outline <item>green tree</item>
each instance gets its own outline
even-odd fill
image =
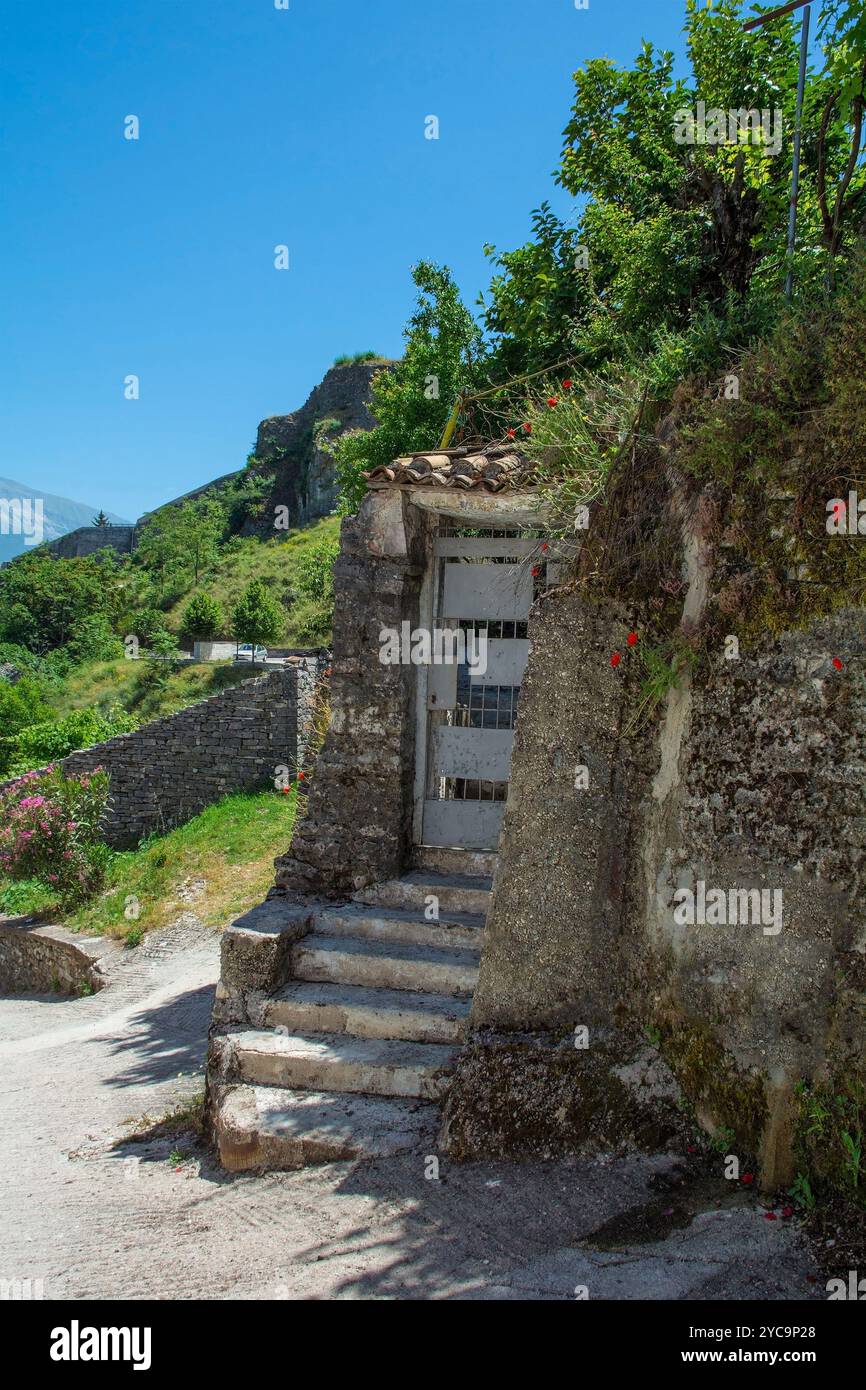
[[[152,578],[158,592],[163,593],[171,587],[191,582],[197,585],[202,574],[213,567],[217,562],[220,544],[227,527],[227,510],[225,504],[213,495],[206,496],[161,508],[148,521],[143,529],[138,545],[136,558]]]
[[[221,605],[207,593],[198,592],[190,599],[183,612],[181,620],[181,633],[191,641],[212,639],[221,632],[224,622],[224,615]]]
[[[283,633],[285,617],[283,611],[262,580],[253,580],[249,584],[232,610],[232,633],[238,643],[265,644],[277,642]]]
[[[124,652],[123,644],[115,634],[105,614],[87,614],[77,619],[72,625],[66,649],[69,658],[74,665],[89,661],[108,661],[123,656]]]
[[[17,558],[0,571],[0,641],[17,643],[36,653],[43,653],[68,643],[77,623],[89,616],[103,615],[110,624],[114,621],[121,599],[118,558],[112,550],[106,549],[86,557],[58,558],[45,551],[35,551]]]
[[[301,554],[296,562],[293,574],[293,582],[299,594],[308,599],[331,601],[333,597],[333,568],[339,552],[339,541],[334,539],[320,541],[307,547]]]
[[[39,681],[30,676],[24,676],[13,685],[0,680],[0,728],[2,735],[0,742],[0,774],[5,775],[9,769],[11,758],[11,741],[26,728],[52,719],[53,713],[45,698],[44,691]]]
[[[645,43],[630,69],[601,58],[588,61],[574,74],[574,98],[556,178],[576,200],[572,219],[558,218],[545,204],[534,216],[534,238],[516,251],[501,253],[487,247],[497,269],[483,307],[483,322],[494,344],[490,372],[498,380],[572,357],[576,371],[633,355],[670,354],[672,333],[682,340],[679,367],[702,369],[701,355],[745,345],[769,328],[781,309],[798,64],[799,15],[785,16],[753,32],[743,31],[744,6],[729,0],[711,5],[686,0],[686,29],[691,76],[676,76],[672,55]],[[828,264],[864,232],[866,170],[861,159],[866,43],[862,4],[827,0],[820,16],[825,45],[823,68],[807,75],[795,269],[797,293],[804,296],[822,285]],[[775,155],[736,131],[733,143],[683,140],[682,112],[697,112],[698,101],[729,114],[768,110],[783,139]]]
[[[340,511],[356,511],[366,489],[363,473],[404,453],[437,447],[459,391],[476,381],[483,338],[447,269],[422,260],[411,273],[418,292],[416,308],[404,332],[406,346],[403,358],[393,369],[384,369],[373,377],[371,411],[379,424],[371,431],[348,431],[333,446],[340,487]]]

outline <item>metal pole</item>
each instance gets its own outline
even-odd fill
[[[785,284],[785,297],[790,300],[793,288],[793,255],[794,255],[800,160],[802,111],[804,94],[810,14],[810,6],[806,5],[803,14],[801,30],[801,39],[793,152],[793,164],[787,240],[787,260],[788,266]]]

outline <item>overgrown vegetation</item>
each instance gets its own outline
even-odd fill
[[[35,871],[25,882],[0,873],[0,912],[33,914],[77,930],[114,936],[135,947],[147,932],[170,922],[189,909],[206,925],[220,925],[263,900],[273,881],[273,859],[289,843],[296,805],[295,788],[284,793],[275,791],[227,796],[181,826],[162,835],[152,835],[133,851],[102,850],[102,878],[100,890],[83,901],[68,900],[62,885]]]
[[[856,1205],[866,1208],[866,1151],[863,1146],[866,1127],[866,1086],[856,1074],[850,1072],[827,1081],[800,1082],[796,1087],[798,1156],[802,1165],[797,1188],[804,1205],[813,1206],[818,1199],[840,1194]]]

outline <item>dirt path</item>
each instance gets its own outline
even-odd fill
[[[723,1185],[686,1177],[671,1155],[551,1163],[442,1165],[440,1181],[425,1180],[421,1155],[357,1165],[343,1164],[269,1176],[225,1175],[203,1151],[178,1164],[168,1159],[176,1140],[127,1143],[128,1120],[147,1114],[156,1118],[200,1089],[207,1027],[218,963],[218,934],[188,924],[152,935],[135,953],[108,948],[109,987],[86,999],[0,998],[0,1279],[43,1279],[45,1298],[392,1298],[573,1299],[584,1285],[590,1298],[804,1298],[824,1296],[805,1244],[792,1224],[767,1221],[744,1193],[731,1199]]]

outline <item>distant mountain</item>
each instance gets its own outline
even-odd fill
[[[101,508],[44,492],[38,488],[0,476],[0,563],[4,563],[18,555],[36,547],[27,540],[35,535],[37,542],[55,540],[78,527],[90,525]],[[130,525],[124,519],[106,511],[108,521],[117,525]],[[42,518],[41,532],[38,528],[40,503]]]

